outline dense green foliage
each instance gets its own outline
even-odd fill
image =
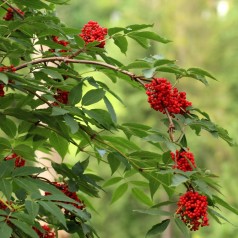
[[[121,82],[137,91],[141,97],[145,97],[145,85],[158,75],[165,75],[170,78],[170,82],[175,85],[179,82],[182,89],[184,79],[194,80],[206,85],[215,78],[205,70],[196,67],[182,68],[173,60],[155,54],[124,64],[114,57],[113,51],[107,50],[107,44],[111,44],[114,49],[118,48],[125,55],[130,49],[128,42],[133,42],[143,49],[150,49],[150,45],[163,44],[171,42],[152,30],[152,24],[135,24],[124,27],[108,27],[108,35],[105,40],[106,46],[101,47],[99,41],[87,42],[79,36],[82,28],[74,28],[65,26],[54,13],[54,4],[63,4],[68,1],[9,1],[3,4],[2,15],[6,14],[6,8],[14,9],[12,20],[1,20],[1,39],[0,46],[2,61],[0,79],[5,90],[0,100],[1,156],[2,160],[0,165],[2,204],[0,230],[5,237],[38,237],[32,228],[40,229],[39,221],[44,221],[56,231],[65,230],[81,237],[97,237],[94,227],[90,226],[90,210],[94,209],[91,200],[110,186],[114,189],[110,202],[115,203],[129,190],[135,199],[150,208],[136,212],[151,215],[165,215],[166,219],[161,220],[147,232],[147,237],[162,233],[172,221],[189,238],[189,233],[184,223],[179,220],[177,214],[180,210],[166,211],[162,207],[169,204],[176,205],[180,195],[192,188],[207,197],[209,208],[209,215],[219,223],[223,220],[227,220],[216,207],[223,207],[238,215],[238,211],[220,197],[216,176],[208,169],[198,167],[185,172],[175,166],[169,153],[179,150],[187,150],[191,143],[186,136],[186,128],[202,138],[202,131],[206,131],[213,136],[221,138],[230,145],[234,144],[227,131],[212,121],[208,114],[199,109],[193,104],[186,113],[173,114],[157,112],[160,126],[155,127],[137,122],[121,123],[117,120],[116,110],[113,101],[126,102],[126,96],[119,97],[116,89]],[[51,154],[53,148],[62,160],[55,163],[51,157],[51,165],[47,167],[41,165],[42,161],[37,156],[38,151]],[[111,175],[107,177],[100,173],[93,171],[95,161],[111,170]],[[16,166],[13,159],[5,159],[14,154],[26,160],[26,166]],[[156,203],[152,198],[163,190],[169,199]],[[52,168],[57,175],[52,179],[43,176],[42,173],[49,170],[52,174]],[[65,182],[67,188],[60,189],[53,181]],[[67,163],[66,157],[78,157],[72,163]],[[103,80],[98,80],[97,74],[103,75]],[[15,6],[25,13],[16,12]],[[140,116],[140,107],[136,111]],[[77,193],[77,200],[72,197]]]

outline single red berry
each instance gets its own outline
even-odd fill
[[[68,104],[68,97],[69,93],[68,91],[64,91],[60,89],[57,89],[57,91],[55,95],[54,96],[55,99],[59,102],[63,104]],[[55,103],[54,101],[53,106],[57,106],[59,105],[56,101]]]

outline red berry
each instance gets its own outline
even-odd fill
[[[68,91],[64,91],[60,89],[57,89],[57,92],[54,96],[55,99],[59,102],[63,104],[68,104],[68,97],[69,93]],[[54,104],[53,102],[53,106],[57,106],[59,105],[56,101]]]
[[[6,15],[3,17],[4,20],[9,21],[14,19],[14,12],[12,8],[8,8],[7,11]],[[25,13],[20,10],[21,9],[16,9],[16,10],[20,15],[24,16]]]
[[[101,43],[96,46],[103,49],[105,45],[105,36],[106,36],[108,31],[107,28],[104,28],[100,26],[97,22],[93,21],[89,21],[87,24],[86,23],[82,29],[81,34],[78,35],[85,41],[86,45],[87,44],[91,42],[97,41]]]
[[[66,47],[66,46],[70,43],[64,40],[58,40],[59,37],[57,36],[52,36],[52,40],[56,43],[62,45]],[[69,50],[63,49],[62,49],[58,52],[66,52]],[[55,49],[51,49],[48,51],[55,52]]]
[[[176,213],[181,220],[191,229],[189,230],[195,231],[199,229],[201,227],[210,225],[208,223],[207,210],[208,206],[207,197],[198,193],[199,192],[191,191],[187,191],[185,194],[180,197],[178,202],[177,204],[178,208],[176,212]]]
[[[153,78],[153,80],[149,83],[144,85],[147,90],[146,93],[148,96],[148,101],[153,109],[157,111],[159,111],[158,110],[164,114],[166,114],[166,110],[167,110],[169,114],[173,116],[175,114],[184,114],[187,112],[186,108],[192,105],[192,103],[186,100],[186,93],[184,92],[179,92],[177,88],[173,88],[171,84],[167,79],[163,78]]]
[[[8,160],[15,159],[15,167],[23,167],[25,164],[25,160],[20,156],[15,153],[12,154],[4,158],[4,160]]]
[[[36,232],[39,237],[40,238],[55,238],[56,236],[55,232],[53,232],[51,228],[47,225],[44,225],[40,227],[45,231],[43,232],[42,232],[38,229],[35,227],[32,228],[36,231]]]

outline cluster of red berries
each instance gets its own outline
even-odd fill
[[[8,8],[7,11],[6,15],[3,17],[4,20],[9,21],[14,19],[14,10],[12,8]],[[25,13],[19,9],[15,9],[20,15],[24,16]]]
[[[52,186],[53,185],[64,193],[65,195],[79,203],[80,203],[80,205],[76,203],[70,202],[64,202],[64,203],[73,205],[75,208],[76,206],[76,208],[81,210],[85,208],[85,205],[83,203],[78,197],[76,193],[77,192],[73,192],[69,191],[68,185],[64,183],[54,182],[52,182]],[[64,212],[65,214],[69,214],[71,213],[67,210],[65,210]],[[46,196],[51,194],[52,193],[46,192],[45,193]]]
[[[36,231],[36,232],[39,237],[40,238],[55,238],[56,236],[55,232],[53,232],[51,228],[47,225],[44,225],[40,227],[45,231],[43,232],[42,232],[38,229],[35,227],[32,228]]]
[[[107,28],[104,28],[100,26],[97,22],[93,21],[90,21],[86,24],[85,24],[81,31],[81,34],[78,35],[85,41],[86,45],[87,44],[91,42],[97,41],[101,43],[96,46],[103,49],[105,45],[105,36],[106,36],[108,32]]]
[[[193,153],[192,153],[188,151],[183,151],[185,150],[180,151],[176,150],[176,153],[171,152],[170,154],[172,159],[175,163],[175,166],[174,164],[173,168],[181,170],[185,172],[188,171],[192,171],[196,166]]]
[[[59,102],[63,104],[68,104],[68,97],[69,93],[68,91],[64,91],[60,89],[57,89],[57,91],[55,95],[54,96],[55,99]],[[54,101],[53,106],[57,106],[59,105],[56,101],[55,103]]]
[[[8,160],[15,159],[15,167],[22,167],[24,166],[26,161],[20,156],[15,153],[12,154],[4,158],[4,160]]]
[[[56,43],[64,46],[65,47],[70,43],[64,40],[59,40],[59,37],[55,36],[52,36],[52,40]],[[66,49],[63,49],[59,50],[59,52],[67,52],[67,50]],[[55,52],[55,49],[50,49],[51,52]]]
[[[176,213],[183,222],[189,227],[191,231],[195,231],[199,229],[200,227],[207,226],[209,225],[208,221],[207,212],[207,205],[208,207],[207,197],[198,193],[199,192],[192,191],[188,191],[183,195],[181,196],[177,204],[178,208]]]
[[[184,92],[179,92],[177,88],[173,88],[171,84],[167,79],[163,78],[153,78],[151,82],[147,84],[145,84],[145,88],[147,89],[146,93],[148,96],[148,101],[153,109],[157,111],[159,111],[158,110],[164,114],[166,114],[166,109],[170,115],[177,114],[183,114],[187,112],[186,108],[192,105],[192,103],[186,100],[186,93]]]

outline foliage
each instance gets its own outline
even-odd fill
[[[129,49],[128,38],[143,48],[148,49],[151,42],[166,44],[171,42],[151,30],[152,24],[135,24],[123,27],[104,28],[92,20],[81,29],[70,28],[64,25],[54,14],[55,4],[66,4],[68,0],[2,1],[2,10],[0,53],[2,58],[0,69],[1,90],[0,99],[1,158],[0,171],[0,185],[2,196],[0,206],[0,229],[3,237],[53,237],[60,229],[82,237],[98,237],[95,229],[88,224],[91,218],[89,205],[79,197],[84,196],[90,202],[91,197],[99,197],[99,193],[109,186],[113,186],[112,203],[116,202],[127,192],[130,185],[133,196],[139,201],[152,208],[138,212],[148,214],[165,214],[167,218],[156,224],[147,232],[146,236],[152,236],[163,232],[172,220],[186,236],[189,232],[186,225],[195,224],[196,228],[209,223],[200,224],[206,214],[199,217],[199,211],[193,211],[193,206],[183,208],[183,215],[179,215],[181,206],[169,214],[162,210],[163,206],[170,203],[179,205],[180,190],[185,194],[195,193],[197,197],[205,199],[202,215],[205,211],[220,224],[220,219],[227,220],[216,209],[221,206],[238,215],[238,211],[221,198],[219,187],[216,181],[216,175],[196,166],[193,154],[188,150],[189,142],[186,137],[186,128],[191,128],[198,137],[203,129],[212,135],[223,139],[230,145],[235,145],[227,131],[210,120],[209,115],[186,101],[186,93],[178,91],[175,86],[183,79],[192,78],[206,85],[209,79],[215,79],[211,74],[202,69],[195,67],[184,69],[175,64],[174,60],[162,58],[158,55],[136,60],[126,65],[114,58],[112,53],[106,51],[107,42],[111,41],[125,55]],[[111,101],[112,97],[122,102],[115,89],[119,80],[147,94],[152,108],[161,112],[162,118],[160,122],[168,128],[164,131],[147,125],[132,122],[121,124],[117,121],[116,111]],[[108,179],[102,178],[91,171],[90,162],[95,159],[111,169],[112,176]],[[61,157],[61,162],[55,162],[52,158],[50,167],[45,167],[37,156],[38,151],[51,154],[53,150]],[[70,145],[77,149],[74,156],[87,154],[87,159],[78,161],[72,166],[65,162],[65,156],[71,153]],[[159,204],[154,204],[153,197],[159,188],[168,194],[169,200]],[[105,81],[100,81],[86,72],[90,71],[103,73],[106,80],[111,80],[115,88],[110,88]],[[170,76],[171,80],[163,79],[164,86],[156,75],[166,72]],[[53,171],[58,175],[52,180],[41,174],[46,171]],[[139,175],[139,180],[128,182],[122,178]],[[143,150],[142,143],[153,146],[151,150]],[[82,66],[80,73],[73,67],[77,64]],[[121,171],[122,176],[115,176],[115,171]],[[190,210],[196,214],[185,213]]]

